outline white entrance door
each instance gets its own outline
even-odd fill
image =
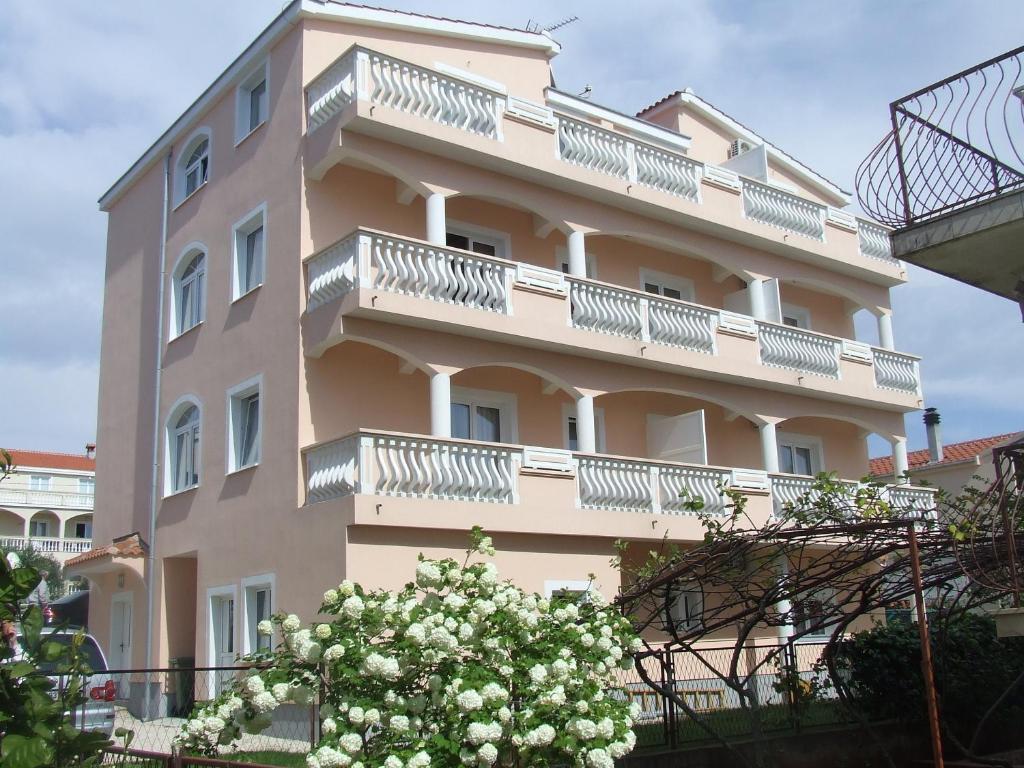
[[[235,625],[235,600],[233,596],[212,598],[213,635],[214,665],[218,667],[232,667],[235,663]],[[213,694],[219,694],[224,690],[234,674],[230,672],[218,672],[215,677]]]
[[[661,416],[653,414],[648,414],[647,431],[647,440],[648,456],[653,459],[692,464],[707,464],[707,452],[705,430],[704,409],[676,416]]]
[[[111,625],[110,642],[107,655],[109,668],[113,670],[124,670],[132,668],[132,597],[130,593],[114,595],[111,600]],[[119,678],[115,680],[119,687],[124,684]],[[128,691],[119,691],[120,697],[124,697]]]

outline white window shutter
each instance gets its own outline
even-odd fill
[[[671,417],[649,414],[647,421],[647,442],[648,454],[652,459],[692,464],[707,464],[707,453],[704,410],[700,409],[689,413]]]

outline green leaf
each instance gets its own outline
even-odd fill
[[[42,737],[34,736],[28,737],[15,734],[10,734],[4,737],[0,754],[3,758],[3,765],[7,768],[34,768],[53,764],[54,753],[51,747]]]

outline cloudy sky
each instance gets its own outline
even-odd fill
[[[75,451],[94,439],[106,221],[95,200],[283,7],[283,0],[67,1],[56,14],[52,4],[0,0],[0,199],[0,446]],[[574,93],[591,84],[594,101],[629,113],[686,86],[850,190],[857,165],[885,132],[889,101],[1022,43],[1024,20],[1019,0],[911,0],[752,2],[701,0],[582,1],[519,0],[515,3],[410,0],[391,7],[514,26],[533,20],[547,26],[574,14],[580,20],[555,33],[564,50],[554,63],[558,86]],[[926,401],[942,410],[946,441],[1024,429],[1024,331],[1016,305],[914,268],[911,282],[893,293],[897,348],[922,355]],[[919,414],[907,417],[911,448],[924,444]]]

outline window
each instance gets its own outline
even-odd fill
[[[678,630],[692,630],[701,627],[703,623],[704,604],[703,593],[699,588],[685,588],[673,593],[667,604],[666,630],[674,626]]]
[[[835,593],[830,590],[822,590],[815,594],[803,598],[794,602],[793,611],[793,623],[796,633],[812,637],[820,637],[828,634],[828,627],[824,625],[835,603]]]
[[[173,285],[173,306],[174,314],[172,319],[175,336],[179,336],[202,322],[204,318],[205,308],[205,278],[206,256],[205,252],[191,248],[179,261],[179,265],[174,272]]]
[[[781,309],[781,317],[783,325],[804,329],[811,329],[810,311],[805,308],[789,304],[782,304]]]
[[[500,233],[490,235],[475,233],[468,230],[460,231],[449,229],[446,234],[446,245],[451,248],[455,248],[472,252],[487,256],[504,257],[507,252],[506,243],[507,237],[502,237]]]
[[[558,248],[556,254],[556,264],[559,270],[564,274],[570,274],[568,254],[565,248]],[[590,279],[596,279],[596,257],[588,252],[585,256],[585,265],[586,277]]]
[[[52,478],[50,476],[42,475],[30,475],[30,490],[35,491],[50,491]]]
[[[75,525],[75,538],[82,539],[92,539],[92,522],[77,522]]]
[[[231,472],[257,465],[260,458],[260,429],[261,417],[260,398],[261,378],[257,377],[228,390],[228,471]]]
[[[261,285],[264,280],[265,256],[265,230],[266,208],[265,203],[250,213],[233,227],[233,246],[234,254],[232,299],[238,299]]]
[[[194,487],[199,484],[200,414],[198,406],[185,402],[181,408],[177,409],[168,427],[169,457],[169,482],[166,491],[173,493]]]
[[[487,390],[471,390],[459,388],[452,388],[451,403],[451,432],[453,438],[491,442],[517,442],[515,395]]]
[[[591,599],[590,592],[596,589],[592,581],[588,580],[544,580],[544,593],[547,598],[574,598],[577,603],[587,602]]]
[[[94,495],[95,491],[95,478],[79,478],[78,483],[78,493],[82,495]]]
[[[199,128],[182,145],[182,150],[178,155],[175,166],[174,185],[174,203],[179,204],[202,188],[210,177],[212,134],[208,128]]]
[[[29,526],[29,533],[30,537],[48,537],[49,533],[49,523],[45,520],[31,520]]]
[[[239,143],[267,120],[269,112],[268,81],[268,63],[264,62],[238,86],[236,98],[236,143]]]
[[[815,475],[822,470],[822,448],[820,440],[813,437],[779,432],[777,436],[779,467],[780,472],[801,475]]]
[[[272,636],[262,635],[257,631],[259,622],[270,619],[273,612],[274,573],[242,578],[244,627],[242,653],[273,649],[273,640]]]
[[[641,286],[645,292],[672,299],[687,301],[694,301],[695,293],[693,283],[689,279],[644,269],[640,269],[640,276]]]
[[[579,448],[575,405],[566,403],[562,406],[563,426],[563,443],[566,449],[572,451],[578,451]],[[605,437],[605,429],[604,408],[594,408],[595,424],[595,446],[597,454],[606,452]]]

